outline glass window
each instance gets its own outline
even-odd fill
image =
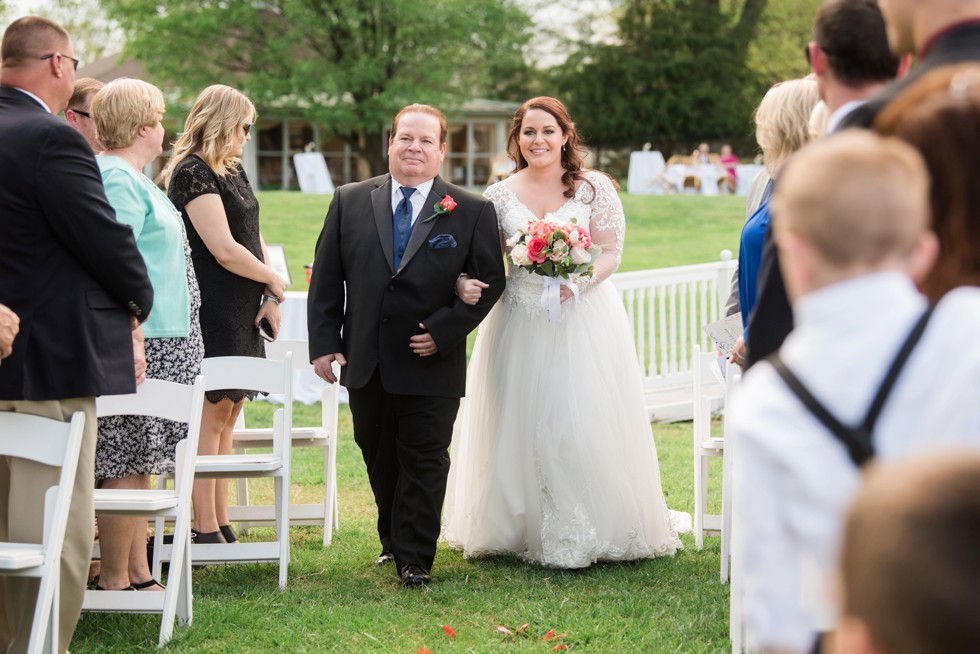
[[[473,151],[480,153],[492,153],[496,143],[496,125],[492,124],[474,124],[472,129],[474,145]]]
[[[465,124],[450,124],[448,129],[447,142],[447,152],[454,153],[467,153],[467,132]]]
[[[258,126],[258,151],[281,151],[283,142],[282,133],[282,122],[278,120],[260,119]]]

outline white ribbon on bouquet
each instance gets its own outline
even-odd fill
[[[572,291],[575,301],[578,302],[579,290],[576,284],[567,280],[556,277],[544,277],[543,281],[544,283],[541,298],[541,306],[548,312],[549,322],[552,323],[556,322],[560,319],[561,311],[560,289],[562,285],[568,286]]]

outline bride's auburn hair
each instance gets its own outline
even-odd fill
[[[543,111],[553,116],[567,141],[561,153],[561,163],[564,170],[562,181],[566,187],[564,197],[574,198],[576,181],[585,181],[583,164],[586,152],[579,134],[564,105],[557,99],[546,96],[539,96],[526,101],[515,114],[507,138],[507,154],[516,164],[515,172],[527,167],[528,163],[521,152],[519,145],[520,132],[524,117],[529,110],[535,109]]]
[[[255,123],[256,113],[253,103],[241,92],[228,86],[217,84],[205,88],[196,99],[186,120],[183,132],[174,144],[172,156],[162,174],[164,184],[168,185],[171,177],[178,165],[189,155],[196,154],[221,178],[234,172],[240,160],[237,156],[231,155],[233,138],[245,123]]]

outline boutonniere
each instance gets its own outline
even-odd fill
[[[441,215],[449,214],[456,208],[457,204],[455,200],[449,195],[445,195],[441,201],[433,205],[434,214],[426,218],[422,222],[424,223],[432,220]]]

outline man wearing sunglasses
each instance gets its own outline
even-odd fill
[[[93,97],[104,85],[101,81],[87,77],[76,80],[73,92],[65,112],[66,121],[82,135],[96,154],[100,153],[104,149],[98,139],[90,110]]]
[[[94,396],[135,392],[135,373],[131,331],[148,316],[153,304],[153,291],[130,227],[118,222],[107,200],[93,152],[82,136],[55,115],[66,108],[74,88],[76,61],[69,34],[58,24],[37,16],[15,20],[4,33],[0,50],[0,299],[21,320],[10,353],[0,364],[0,410],[26,413],[67,421],[76,410],[85,413],[85,426],[61,559],[59,652],[65,652],[81,611],[93,540],[94,453],[97,429]],[[0,457],[0,541],[40,542],[43,514],[40,510],[47,487],[57,482],[57,469],[10,457]],[[4,577],[0,583],[0,652],[25,651],[31,628],[38,584],[32,580]]]

